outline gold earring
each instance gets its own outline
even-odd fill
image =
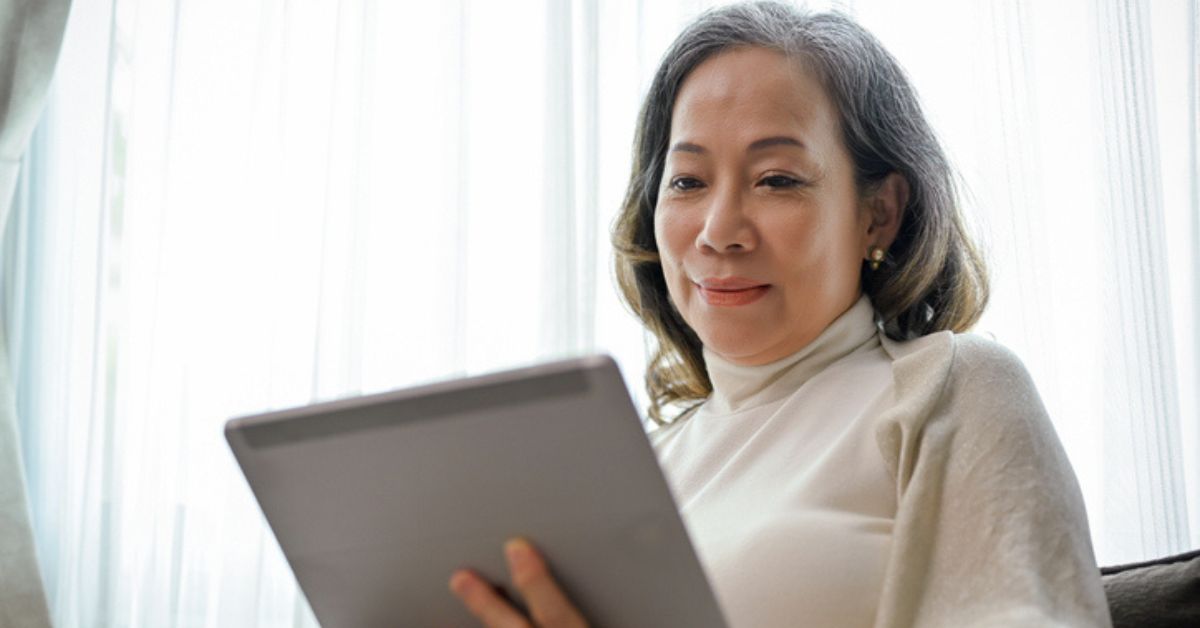
[[[869,250],[869,257],[870,267],[872,271],[877,271],[885,256],[885,251],[882,247],[874,246]]]

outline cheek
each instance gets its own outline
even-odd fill
[[[779,279],[786,281],[800,281],[806,286],[833,280],[840,281],[845,276],[844,267],[847,259],[856,260],[856,238],[852,223],[834,212],[792,212],[788,217],[764,226],[762,233],[775,268],[780,272]]]
[[[783,268],[794,266],[802,268],[818,264],[828,255],[831,237],[835,234],[828,227],[824,217],[812,211],[803,210],[797,211],[781,212],[778,219],[772,221],[761,229],[764,250],[769,251],[771,257]]]
[[[668,211],[660,211],[655,214],[655,238],[658,249],[660,262],[670,301],[677,309],[682,300],[686,301],[687,295],[680,292],[684,287],[681,281],[686,282],[682,265],[683,258],[690,241],[685,231],[687,227],[677,216]]]
[[[682,252],[681,243],[687,238],[682,232],[683,226],[679,220],[668,211],[658,211],[655,216],[655,238],[664,271],[670,281],[678,265]]]

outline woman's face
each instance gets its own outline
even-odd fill
[[[872,213],[856,191],[852,161],[842,142],[837,110],[814,75],[780,53],[768,49],[747,47],[721,53],[700,64],[685,80],[674,104],[669,145],[655,213],[655,235],[671,300],[708,349],[737,364],[756,365],[778,360],[805,347],[860,297],[860,265],[881,234],[872,225]]]

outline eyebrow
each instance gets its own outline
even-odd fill
[[[792,146],[805,150],[806,146],[798,140],[787,136],[775,136],[754,141],[747,147],[747,152],[751,152],[779,145]],[[687,152],[699,154],[703,154],[709,152],[704,147],[690,142],[678,142],[671,148],[670,152]]]

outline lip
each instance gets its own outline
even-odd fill
[[[747,278],[735,276],[721,278],[717,277],[705,278],[694,283],[703,288],[711,290],[724,291],[733,291],[742,290],[759,287],[768,285],[762,282]]]
[[[698,282],[693,282],[704,301],[712,306],[740,306],[752,303],[763,297],[770,288],[769,284],[765,284],[750,279],[739,277],[729,277],[725,278],[706,278]]]

